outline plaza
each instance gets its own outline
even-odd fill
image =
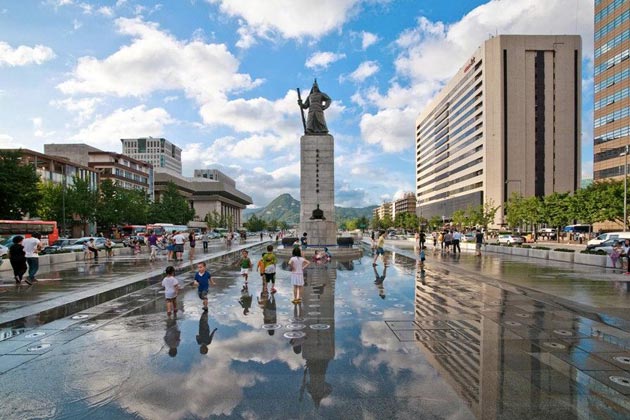
[[[418,418],[627,418],[630,412],[630,317],[627,312],[628,283],[619,271],[547,261],[534,263],[521,257],[485,254],[481,259],[468,252],[458,256],[430,252],[423,268],[414,251],[391,244],[386,255],[389,265],[372,267],[370,247],[363,247],[364,256],[356,260],[315,264],[307,270],[304,303],[292,306],[286,264],[278,271],[278,293],[269,301],[261,300],[261,282],[255,273],[250,277],[248,294],[253,297],[247,312],[241,304],[243,283],[238,271],[238,249],[210,249],[208,267],[218,285],[210,288],[210,310],[205,316],[194,288],[187,286],[178,298],[183,309],[175,320],[166,318],[162,288],[154,281],[146,281],[118,297],[102,292],[88,305],[72,310],[72,299],[66,299],[63,311],[49,311],[46,318],[33,314],[3,324],[0,346],[0,384],[5,391],[1,398],[6,418]],[[96,266],[118,280],[130,275],[128,266],[142,267],[149,262],[132,257],[114,257],[114,261],[102,261]],[[81,287],[81,271],[96,264],[79,262],[62,270],[65,283]],[[41,303],[58,287],[52,269],[37,286]],[[204,329],[214,332],[206,355],[202,353],[197,339]],[[190,264],[181,263],[178,276],[187,283],[191,280]],[[264,243],[245,244],[256,258]],[[13,300],[27,300],[36,287],[13,296]],[[109,283],[111,277],[91,281]]]

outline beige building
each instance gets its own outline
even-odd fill
[[[183,173],[182,172],[181,153],[182,149],[165,139],[161,138],[145,137],[147,138],[137,138],[121,139],[122,147],[122,153],[135,159],[152,164],[155,172],[169,170],[179,174]]]
[[[373,210],[373,218],[383,219],[386,216],[393,219],[393,206],[392,202],[384,202],[378,207]]]
[[[470,57],[445,87],[421,113],[416,122],[416,194],[418,202],[418,214],[428,218],[435,216],[450,218],[454,211],[491,201],[499,207],[513,193],[529,196],[542,196],[557,192],[570,192],[578,188],[580,183],[581,81],[581,37],[572,35],[543,36],[501,35],[485,41]],[[494,225],[503,224],[504,212],[499,210]]]
[[[594,41],[595,45],[594,62],[594,141],[593,178],[595,182],[609,179],[623,179],[625,172],[624,168],[626,147],[630,144],[630,59],[630,15],[629,2],[625,0],[595,0]],[[609,222],[597,225],[597,230],[616,230],[622,228],[620,224]]]
[[[416,208],[417,200],[414,192],[406,192],[402,197],[392,202],[392,218],[395,219],[397,215],[407,213],[416,213]]]

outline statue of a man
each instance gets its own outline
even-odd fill
[[[331,103],[331,98],[326,94],[320,91],[316,80],[315,80],[309,95],[303,103],[299,98],[298,105],[303,109],[309,109],[308,114],[305,131],[307,135],[327,134],[328,130],[323,111],[329,107]]]

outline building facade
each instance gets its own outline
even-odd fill
[[[181,153],[182,149],[163,138],[145,137],[147,138],[137,138],[121,139],[122,147],[122,153],[137,160],[143,161],[152,164],[155,172],[160,172],[165,170],[169,170],[178,174],[182,173]]]
[[[416,192],[419,214],[426,218],[437,216],[450,219],[454,211],[491,202],[501,207],[496,216],[494,226],[504,224],[503,203],[514,193],[526,196],[542,196],[558,192],[576,191],[580,184],[581,114],[581,37],[572,35],[546,36],[502,35],[487,40],[470,57],[453,78],[421,113],[416,122]]]
[[[191,207],[195,212],[195,220],[203,221],[207,215],[215,212],[221,216],[232,220],[232,228],[237,229],[242,226],[242,211],[253,202],[250,196],[238,190],[233,179],[217,170],[195,170],[194,173],[202,176],[184,177],[173,171],[155,171],[155,191],[156,201],[160,200],[161,195],[166,189],[169,183],[174,183],[180,194],[187,199]],[[216,179],[209,179],[210,172]]]
[[[373,218],[377,218],[381,220],[386,217],[390,217],[393,221],[393,207],[392,202],[384,202],[378,207],[376,207],[373,211]]]
[[[630,59],[630,0],[595,0],[594,31],[595,54],[594,67],[594,181],[609,179],[623,179],[626,147],[630,142]]]
[[[417,201],[415,193],[411,192],[405,192],[403,197],[393,201],[392,206],[392,218],[395,219],[397,215],[407,213],[415,214]]]
[[[98,172],[101,180],[110,179],[114,185],[131,190],[139,190],[144,192],[152,202],[154,199],[154,183],[153,166],[148,163],[134,159],[118,153],[101,151],[91,151],[89,154],[89,166]]]

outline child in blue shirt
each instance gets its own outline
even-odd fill
[[[199,298],[203,301],[203,311],[208,311],[208,303],[207,296],[210,284],[215,285],[217,284],[212,280],[210,273],[206,271],[206,262],[201,262],[197,265],[198,271],[195,275],[195,279],[194,283],[198,286],[198,294]]]

